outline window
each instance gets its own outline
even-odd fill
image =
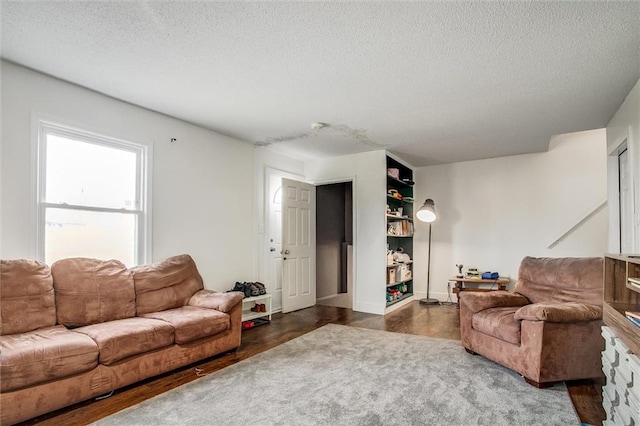
[[[40,121],[38,144],[37,214],[38,220],[38,257],[49,264],[59,259],[70,257],[89,257],[101,259],[118,259],[130,267],[147,261],[147,236],[148,204],[146,198],[146,180],[147,151],[146,147],[46,122]]]

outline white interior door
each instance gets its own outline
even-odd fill
[[[316,301],[316,240],[315,236],[316,218],[316,204],[315,187],[309,184],[282,178],[282,266],[282,312],[286,313],[315,305]]]

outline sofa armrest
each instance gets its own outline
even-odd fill
[[[601,307],[582,303],[569,302],[567,303],[538,303],[525,306],[516,311],[514,315],[514,320],[544,321],[558,323],[566,323],[590,321],[603,319],[603,311]]]
[[[242,301],[244,294],[240,292],[233,291],[235,292],[220,293],[205,289],[197,292],[188,301],[187,305],[192,306],[214,309],[224,313],[228,313],[235,306]]]
[[[483,292],[476,292],[464,291],[459,293],[461,307],[463,306],[472,313],[476,313],[490,308],[516,306],[523,306],[530,303],[527,298],[519,294],[503,290],[497,290],[499,291]]]

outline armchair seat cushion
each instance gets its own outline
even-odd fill
[[[100,350],[100,364],[110,365],[130,356],[137,355],[168,346],[174,343],[174,331],[172,326],[166,322],[145,318],[127,318],[78,328],[74,330],[79,333],[86,334],[96,342]]]
[[[67,330],[64,326],[58,325],[18,334],[0,336],[0,390],[5,392],[40,383],[69,376],[91,370],[98,365],[98,348],[95,342],[85,335]]]
[[[178,344],[184,344],[202,338],[214,335],[229,329],[230,325],[230,316],[226,314],[213,309],[202,308],[191,306],[185,306],[180,308],[146,314],[143,316],[147,318],[152,318],[164,321],[171,325],[175,331],[175,342]]]
[[[514,313],[521,308],[517,307],[499,307],[487,309],[474,314],[472,320],[472,326],[475,330],[513,344],[519,345],[521,336],[520,322],[514,320]]]
[[[538,303],[525,306],[517,310],[515,314],[515,320],[545,321],[562,323],[563,322],[569,323],[576,322],[598,320],[603,319],[602,307],[582,303],[570,302],[566,303]]]

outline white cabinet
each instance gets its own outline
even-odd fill
[[[606,383],[603,387],[603,405],[607,415],[604,425],[620,425],[627,426],[640,425],[640,359],[631,352],[621,339],[619,339],[611,328],[603,325],[602,334],[606,342],[606,349],[602,353],[602,367],[606,377]]]

